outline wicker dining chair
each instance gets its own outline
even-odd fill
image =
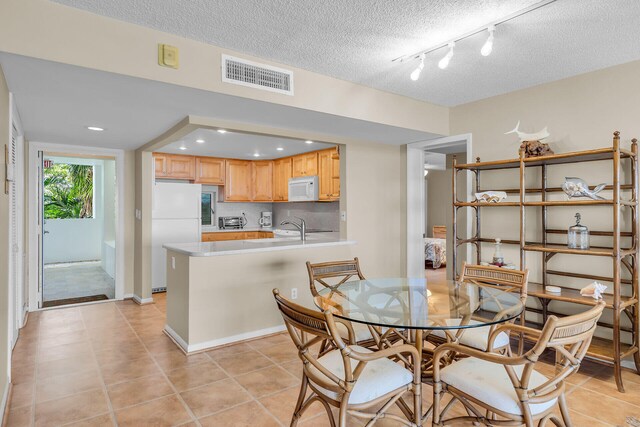
[[[535,345],[523,355],[510,356],[477,350],[457,343],[448,343],[437,348],[434,353],[434,383],[433,426],[444,426],[453,421],[470,421],[492,426],[517,425],[534,426],[534,422],[538,421],[538,427],[545,426],[549,421],[558,427],[572,427],[565,396],[565,379],[577,372],[590,344],[599,319],[605,306],[602,300],[595,307],[582,313],[562,318],[550,316],[541,331],[515,324],[505,324],[498,327],[491,334],[490,343],[502,332],[510,331],[521,332],[538,337]],[[550,379],[534,369],[543,353],[547,349],[556,351],[556,368],[555,373]],[[469,415],[443,420],[447,412],[456,402],[461,402]],[[439,366],[441,359],[449,357],[450,352],[470,356],[444,367]],[[445,394],[450,394],[453,398],[445,407],[441,407]],[[560,409],[560,418],[552,412],[557,402]]]
[[[421,388],[420,357],[415,347],[408,344],[399,345],[375,352],[354,343],[345,343],[336,325],[341,319],[335,318],[329,311],[321,312],[305,308],[292,302],[281,296],[278,290],[274,289],[273,294],[288,331],[298,350],[299,356],[303,363],[303,376],[299,395],[291,421],[291,427],[296,426],[303,413],[313,402],[318,401],[323,405],[328,415],[332,427],[336,426],[331,407],[339,408],[337,426],[346,427],[347,415],[368,420],[370,425],[383,418],[388,418],[409,426],[421,426]],[[335,348],[319,357],[313,347],[325,340],[333,340]],[[398,406],[406,418],[388,412],[394,405]],[[413,367],[409,370],[402,365],[389,359],[400,358]],[[409,391],[413,398],[409,405],[402,396]],[[345,322],[345,327],[351,330],[351,323]],[[312,392],[306,397],[308,389]]]
[[[353,260],[335,261],[311,264],[313,263],[307,262],[306,264],[309,276],[311,294],[315,297],[318,297],[318,285],[327,288],[334,289],[338,286],[350,280],[364,280],[365,278],[361,271],[358,258],[356,256]],[[369,348],[378,348],[379,345],[373,335],[379,336],[382,331],[371,331],[370,327],[364,324],[356,323],[351,323],[358,345]],[[349,340],[346,328],[339,327],[343,339]]]
[[[518,292],[522,305],[526,304],[527,296],[528,270],[510,270],[493,266],[472,265],[464,263],[461,276],[457,281],[472,283],[485,287],[496,288],[508,292]],[[489,337],[497,325],[459,329],[454,333],[436,329],[427,339],[435,344],[440,344],[446,341],[458,343],[481,350],[486,351],[488,346]],[[510,337],[507,332],[503,332],[496,337],[494,344],[494,350],[499,351],[504,350],[510,353]],[[524,340],[522,334],[519,334],[518,353],[522,353]],[[524,311],[519,319],[521,326],[525,325]],[[500,312],[502,308],[499,300],[495,300],[497,311]],[[469,324],[477,323],[477,321],[470,319]],[[457,318],[454,322],[460,322]]]

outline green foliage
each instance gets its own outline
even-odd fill
[[[51,167],[44,170],[44,215],[45,219],[91,218],[93,213],[93,166],[64,164],[55,164]]]

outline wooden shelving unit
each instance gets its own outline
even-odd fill
[[[519,159],[482,162],[478,158],[476,163],[462,164],[453,163],[453,233],[455,240],[452,258],[454,269],[457,264],[457,248],[469,244],[475,245],[477,264],[482,261],[482,243],[491,243],[495,239],[481,235],[481,210],[487,206],[489,215],[504,206],[506,212],[512,213],[515,206],[519,208],[520,240],[502,240],[503,244],[519,246],[520,260],[520,269],[526,268],[526,256],[528,252],[539,253],[542,258],[541,283],[529,282],[528,296],[539,300],[541,308],[527,307],[527,311],[541,316],[544,323],[549,315],[564,315],[550,310],[548,305],[553,301],[594,306],[594,298],[580,296],[579,290],[562,283],[561,279],[555,279],[552,285],[561,287],[561,294],[551,293],[545,289],[551,283],[550,278],[573,278],[608,282],[612,284],[612,292],[603,297],[611,313],[610,322],[602,320],[598,326],[610,329],[612,339],[594,338],[587,357],[613,365],[616,383],[619,391],[624,392],[621,361],[626,357],[633,356],[636,370],[640,374],[639,330],[640,326],[638,235],[640,229],[638,151],[637,140],[633,138],[630,150],[620,148],[620,133],[615,131],[612,147],[531,158],[525,158],[522,152]],[[587,250],[570,249],[565,245],[548,242],[549,235],[566,235],[567,231],[548,227],[548,217],[553,208],[560,206],[576,206],[582,209],[610,207],[612,211],[612,230],[590,230],[590,236],[610,237],[613,243],[610,247],[592,246]],[[608,160],[612,164],[612,183],[604,188],[612,193],[611,199],[603,200],[578,199],[568,200],[548,200],[548,194],[563,192],[561,187],[549,187],[547,181],[548,168],[558,165]],[[475,175],[475,192],[487,191],[480,186],[480,172],[519,168],[519,189],[492,189],[506,192],[511,195],[518,195],[518,201],[496,203],[462,202],[457,199],[457,176],[460,171],[468,171]],[[606,257],[611,259],[613,267],[612,277],[552,269],[547,266],[552,258],[563,255],[579,255],[587,257]],[[458,209],[471,208],[475,215],[475,236],[463,239],[458,238],[457,222]],[[528,222],[527,211],[531,206],[540,208],[535,222],[541,225],[540,241],[525,241]],[[526,188],[526,173],[531,168],[540,168],[540,188]],[[621,231],[622,207],[631,215],[631,230]],[[621,183],[621,168],[630,167],[631,182]],[[631,335],[631,343],[624,343],[621,339],[622,332]],[[622,325],[623,316],[628,318],[630,326]],[[628,271],[630,278],[622,278],[623,269]],[[621,197],[622,191],[630,195],[626,200]],[[540,199],[535,201],[528,200],[532,195]]]

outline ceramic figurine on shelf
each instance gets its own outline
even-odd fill
[[[520,150],[525,152],[525,158],[532,157],[538,157],[555,154],[548,144],[540,141],[547,138],[550,136],[547,127],[546,127],[540,131],[533,133],[526,133],[519,130],[520,122],[519,120],[516,126],[513,130],[505,133],[505,134],[517,133],[521,143]]]
[[[565,181],[562,185],[563,191],[567,194],[569,198],[576,197],[586,197],[590,198],[594,200],[603,200],[605,199],[597,194],[605,188],[607,184],[600,184],[596,186],[593,190],[590,190],[589,186],[583,179],[575,177],[565,177]]]
[[[475,193],[476,200],[479,202],[490,203],[499,203],[507,198],[507,193],[503,191],[487,191]]]
[[[586,250],[590,248],[589,239],[589,232],[587,227],[580,224],[581,217],[580,213],[576,213],[575,216],[576,220],[576,224],[568,228],[568,249],[579,249]]]

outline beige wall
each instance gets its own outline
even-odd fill
[[[10,205],[9,198],[4,191],[5,163],[5,151],[4,147],[10,145],[10,100],[9,93],[2,69],[0,67],[0,175],[2,183],[0,187],[0,242],[4,243],[0,245],[0,396],[4,396],[10,373],[7,368],[9,356],[8,335],[10,325],[9,320],[8,292],[9,284],[9,280],[7,272],[9,267],[9,255],[8,251],[9,231],[9,213]]]
[[[406,156],[403,148],[377,144],[350,143],[345,145],[346,169],[342,175],[344,192],[342,198],[348,207],[346,225],[346,237],[350,240],[356,240],[357,244],[353,249],[354,256],[359,256],[364,274],[370,277],[398,277],[404,275],[406,267]]]
[[[90,13],[45,0],[3,0],[0,10],[0,51],[7,52],[190,87],[338,115],[440,134],[448,134],[449,109],[438,106],[300,69],[241,54],[211,45]],[[221,82],[221,52],[285,68],[294,71],[295,97]],[[171,44],[180,48],[180,70],[157,66],[157,43]],[[25,35],[24,28],[31,28],[29,35]]]
[[[531,132],[548,126],[551,136],[548,140],[553,150],[558,153],[611,146],[613,131],[621,131],[623,147],[629,148],[629,139],[640,136],[640,103],[636,100],[640,89],[640,61],[626,64],[526,89],[453,108],[451,112],[451,130],[453,134],[472,132],[474,154],[486,161],[516,157],[519,144],[516,135],[503,135],[521,119],[521,130]],[[549,209],[549,223],[551,227],[565,229],[573,224],[573,214],[582,212],[583,224],[594,230],[611,230],[611,207],[575,208],[555,207]],[[574,166],[549,167],[549,186],[560,186],[566,176],[584,177],[590,185],[612,181],[611,162],[598,162]],[[482,216],[482,230],[485,237],[519,238],[518,209],[505,207],[487,212]],[[551,260],[550,268],[607,276],[612,274],[611,260],[602,258],[561,255]],[[517,169],[509,172],[485,173],[481,175],[484,189],[495,187],[518,188]],[[527,239],[540,240],[540,217],[538,208],[527,208]],[[531,270],[530,281],[540,281],[541,256],[530,252],[527,257],[527,267]],[[557,283],[578,287],[586,285],[585,281],[550,277]],[[509,246],[505,251],[506,258],[517,263],[519,258],[517,249]],[[539,185],[539,175],[534,171],[528,171],[527,186]],[[592,237],[592,244],[611,245],[611,239]],[[630,230],[629,213],[622,215],[622,229]],[[488,259],[493,253],[492,246],[485,246],[483,259]],[[557,243],[567,243],[561,235]],[[563,196],[558,194],[553,196],[561,200]],[[626,172],[622,179],[630,178]]]

